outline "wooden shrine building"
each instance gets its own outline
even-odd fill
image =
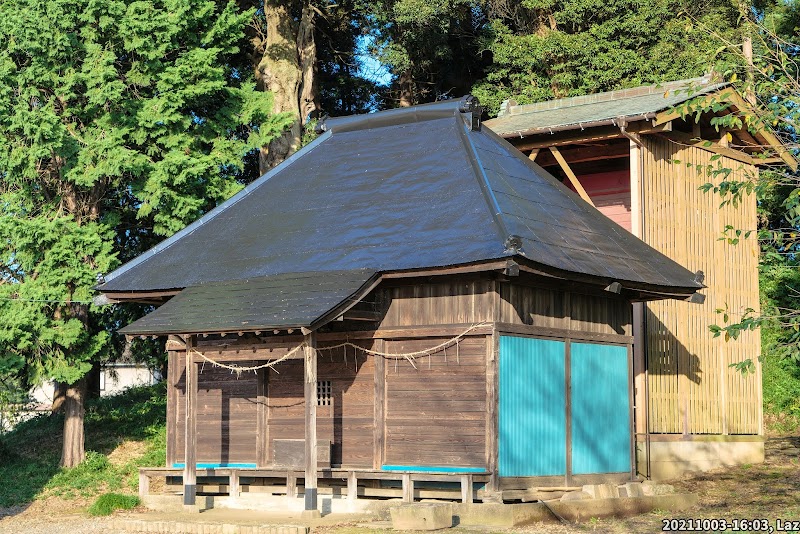
[[[600,481],[624,481],[636,476],[634,426],[632,301],[699,300],[697,276],[619,226],[482,124],[476,100],[470,98],[329,121],[319,138],[198,221],[107,276],[99,289],[112,300],[162,303],[155,311],[121,330],[128,335],[169,336],[167,466],[143,471],[142,489],[152,475],[182,476],[184,503],[194,503],[198,477],[229,476],[228,492],[237,496],[247,483],[251,495],[283,494],[292,502],[301,486],[308,512],[318,509],[318,495],[402,495],[407,500],[447,490],[447,484],[460,483],[460,499],[511,500],[515,491]]]
[[[674,299],[635,305],[633,319],[636,428],[640,472],[660,479],[689,470],[703,470],[725,465],[764,461],[759,332],[746,332],[735,343],[712,337],[708,326],[723,323],[717,309],[727,309],[732,317],[759,306],[758,267],[759,249],[755,234],[734,246],[721,239],[725,227],[753,231],[757,226],[755,197],[745,195],[738,205],[699,188],[708,182],[755,180],[761,165],[798,164],[770,131],[715,127],[715,117],[747,110],[748,104],[730,85],[701,78],[527,105],[506,102],[498,117],[485,123],[622,227],[683,266],[705,274],[705,303],[697,305]],[[743,375],[729,365],[751,358],[758,365],[756,374]],[[700,113],[697,106],[712,104],[714,112]],[[716,170],[731,169],[730,177]]]

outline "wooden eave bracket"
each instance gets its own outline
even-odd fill
[[[566,175],[570,182],[581,197],[585,201],[594,207],[594,204],[589,196],[568,164],[559,150],[556,146],[550,146],[549,149],[555,158],[559,165]]]

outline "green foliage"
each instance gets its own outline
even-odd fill
[[[612,0],[600,3],[589,0],[528,0],[518,3],[495,0],[484,0],[481,4],[489,20],[484,33],[482,49],[491,53],[492,61],[485,78],[473,87],[473,92],[492,114],[496,114],[502,101],[511,97],[521,104],[673,80],[701,75],[717,60],[731,61],[729,56],[720,57],[718,51],[721,41],[708,30],[708,25],[727,37],[736,32],[738,11],[733,3],[712,0],[701,5],[681,0]]]
[[[63,418],[59,416],[42,416],[20,423],[10,432],[0,437],[0,480],[14,480],[14,484],[0,485],[0,507],[24,504],[41,497],[56,496],[67,499],[79,499],[93,497],[109,491],[134,493],[138,485],[138,468],[144,466],[161,466],[165,464],[166,433],[166,386],[162,383],[152,386],[130,389],[119,395],[90,400],[87,404],[86,425],[87,442],[92,444],[93,450],[88,451],[85,462],[72,469],[59,469],[58,464],[60,455],[57,439],[61,435]],[[109,461],[108,455],[121,444],[129,441],[142,442],[138,454],[113,463]]]
[[[365,20],[364,28],[369,29],[373,56],[385,66],[395,78],[386,107],[395,107],[401,98],[409,99],[410,104],[423,103],[446,98],[459,97],[469,92],[470,86],[482,72],[482,62],[478,38],[485,20],[478,0],[382,0],[377,2],[364,2],[362,8],[370,14]]]
[[[83,0],[0,0],[0,148],[0,375],[17,373],[33,384],[48,378],[73,384],[91,369],[93,362],[114,358],[122,349],[119,339],[112,343],[109,332],[119,326],[120,314],[90,305],[97,277],[154,243],[156,236],[168,236],[241,189],[243,157],[269,142],[286,124],[285,118],[269,116],[271,96],[254,90],[254,84],[235,67],[244,27],[254,12],[239,12],[235,3],[204,0],[103,1]]]
[[[121,509],[126,510],[134,508],[140,504],[140,500],[137,496],[129,495],[124,495],[113,493],[108,493],[100,496],[91,506],[88,511],[90,515],[97,516],[106,516],[111,514],[116,510]]]

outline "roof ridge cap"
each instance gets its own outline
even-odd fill
[[[612,101],[618,99],[652,95],[662,91],[673,91],[690,87],[694,84],[705,86],[716,85],[708,74],[701,77],[666,82],[644,86],[640,86],[609,91],[548,100],[542,102],[512,106],[507,106],[504,113],[499,114],[497,118],[564,108],[572,108],[587,105]]]

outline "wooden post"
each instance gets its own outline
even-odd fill
[[[258,467],[264,467],[269,464],[268,459],[269,437],[267,403],[268,374],[267,369],[262,369],[257,370],[257,421],[256,458]]]
[[[297,478],[294,472],[288,471],[286,477],[286,489],[287,499],[291,502],[296,496],[296,482]]]
[[[410,503],[414,503],[414,482],[409,473],[402,473],[402,482],[403,502]]]
[[[316,333],[312,331],[304,336],[305,346],[304,350],[305,354],[304,362],[305,374],[304,388],[305,398],[305,474],[304,478],[305,498],[303,517],[319,517],[317,486],[317,460],[318,456],[317,445],[317,367]]]
[[[150,482],[150,477],[147,473],[139,472],[139,495],[140,499],[149,494]]]
[[[385,359],[377,355],[374,359],[374,411],[373,450],[373,469],[381,469],[384,461],[385,425]],[[376,350],[380,352],[385,352],[385,341],[378,338]]]
[[[355,471],[348,472],[347,485],[347,500],[354,504],[357,499],[357,475]]]
[[[496,495],[499,491],[498,456],[498,415],[497,411],[498,403],[497,375],[499,334],[493,328],[493,333],[485,337],[486,347],[486,400],[487,404],[486,415],[486,464],[487,470],[490,474],[490,478],[487,484],[486,491]],[[495,295],[498,301],[500,296]]]
[[[185,447],[183,481],[184,487],[184,507],[193,507],[196,503],[196,451],[197,447],[196,424],[198,380],[196,365],[192,356],[193,338],[187,334],[186,341],[185,396],[186,404]]]
[[[461,483],[462,503],[473,504],[473,476],[469,474],[461,475]]]
[[[229,496],[233,498],[238,498],[240,494],[240,487],[239,472],[234,469],[230,471],[229,480]]]
[[[644,435],[646,442],[649,429],[649,408],[647,401],[645,342],[644,303],[632,303],[632,333],[634,338],[633,349],[633,373],[635,434]],[[643,210],[642,195],[643,173],[642,151],[640,146],[631,141],[630,146],[630,179],[631,201],[631,232],[638,238],[643,239]],[[650,453],[647,446],[645,455]],[[646,457],[646,461],[649,466],[649,461]]]

